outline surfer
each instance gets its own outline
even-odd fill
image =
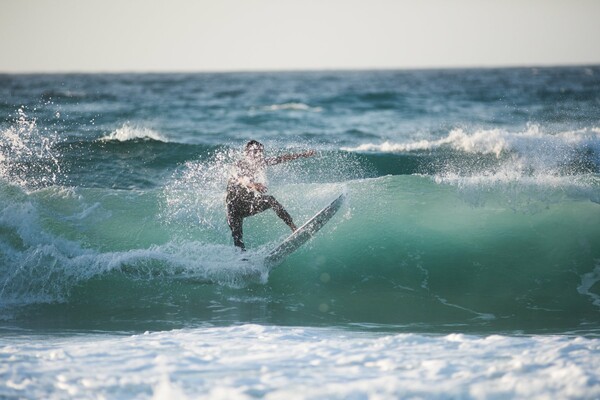
[[[251,140],[245,145],[243,158],[234,165],[233,172],[228,182],[226,199],[227,209],[227,221],[232,233],[234,245],[245,251],[243,239],[243,219],[272,208],[275,212],[294,232],[297,228],[290,215],[278,201],[272,195],[267,195],[265,167],[297,159],[310,157],[316,154],[314,150],[301,153],[287,154],[281,156],[266,158],[264,154],[264,145],[255,140]]]

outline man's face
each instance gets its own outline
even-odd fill
[[[263,148],[257,146],[253,146],[249,148],[246,151],[247,156],[251,158],[256,160],[260,160],[264,158]]]

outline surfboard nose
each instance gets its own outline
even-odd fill
[[[346,198],[346,193],[342,193],[330,203],[288,237],[278,246],[271,250],[265,258],[265,264],[271,269],[277,266],[289,255],[313,237],[313,235],[321,229],[338,211]]]

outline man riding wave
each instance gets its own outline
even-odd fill
[[[243,239],[243,219],[271,208],[294,232],[297,228],[290,215],[278,201],[272,195],[267,195],[266,176],[266,167],[297,159],[310,157],[316,154],[314,150],[301,153],[287,154],[281,156],[266,158],[264,154],[264,145],[255,140],[251,140],[244,146],[244,157],[234,165],[233,172],[228,182],[226,199],[227,209],[227,220],[232,233],[234,245],[245,251]]]

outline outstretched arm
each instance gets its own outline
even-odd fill
[[[310,150],[305,152],[299,153],[292,153],[266,159],[267,165],[273,165],[278,164],[284,162],[291,161],[300,158],[306,158],[314,156],[317,152],[314,150]]]

